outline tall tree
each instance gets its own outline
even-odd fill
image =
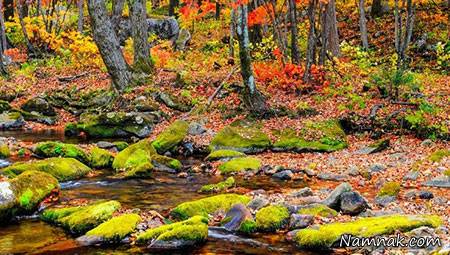
[[[77,4],[78,12],[78,25],[77,29],[80,34],[83,30],[83,26],[84,12],[84,0],[78,0]]]
[[[112,18],[112,24],[114,27],[116,33],[118,33],[119,26],[122,16],[125,3],[125,0],[113,0],[112,3],[113,6],[112,11],[112,15],[111,20]]]
[[[308,8],[308,12],[309,28],[307,44],[306,57],[306,65],[304,74],[303,78],[304,82],[309,82],[311,79],[311,68],[315,61],[316,38],[316,30],[315,28],[316,24],[315,20],[316,16],[316,12],[317,0],[309,0]]]
[[[135,71],[145,73],[149,73],[153,71],[153,62],[150,55],[150,49],[148,41],[148,29],[147,16],[146,5],[145,0],[129,0],[128,2],[131,12],[131,29],[133,41],[134,57],[134,63],[133,67]]]
[[[328,0],[325,11],[326,23],[327,50],[331,52],[333,56],[340,56],[339,37],[337,23],[336,13],[336,9],[335,0]]]
[[[249,44],[248,13],[248,8],[246,4],[240,3],[236,11],[236,20],[237,18],[236,27],[236,32],[239,45],[239,54],[241,71],[241,75],[244,83],[243,96],[243,100],[246,106],[252,113],[260,116],[265,114],[268,112],[268,108],[266,104],[265,98],[261,92],[257,88],[255,82],[252,66],[250,54]]]
[[[412,35],[414,22],[414,14],[415,10],[412,0],[406,0],[406,11],[405,24],[403,24],[402,12],[399,8],[399,1],[395,0],[394,3],[395,35],[395,46],[398,58],[397,59],[397,68],[401,71],[404,67],[404,63],[406,56],[406,51],[410,43]],[[402,0],[402,6],[405,6],[405,0]]]
[[[6,36],[4,19],[3,10],[3,2],[4,1],[0,0],[0,41],[1,39],[0,43],[2,47],[2,53],[7,47],[7,43]]]
[[[299,64],[300,60],[298,45],[298,41],[297,20],[297,15],[296,4],[295,0],[288,0],[289,10],[288,9],[289,15],[290,26],[291,34],[291,58],[293,63],[295,64]]]
[[[367,23],[364,6],[364,0],[359,0],[359,4],[358,5],[360,17],[359,20],[359,24],[361,36],[362,46],[364,50],[367,50],[369,47],[368,40],[367,27]]]
[[[132,74],[128,65],[126,62],[121,50],[117,36],[112,27],[113,27],[110,19],[107,13],[104,0],[88,0],[88,9],[90,16],[93,33],[93,37],[99,49],[102,58],[112,79],[113,88],[120,93],[129,85],[132,79]]]
[[[40,55],[38,51],[32,44],[29,39],[28,34],[26,30],[24,20],[25,16],[23,15],[28,15],[28,9],[23,7],[26,2],[23,0],[18,0],[16,3],[17,12],[19,17],[19,21],[22,31],[27,49],[28,58],[29,57],[34,57]]]
[[[447,11],[448,15],[447,26],[448,29],[447,40],[450,41],[450,0],[448,0],[447,3]]]

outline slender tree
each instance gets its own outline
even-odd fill
[[[38,55],[40,55],[36,48],[33,46],[29,39],[28,34],[26,30],[24,21],[25,15],[24,17],[25,13],[27,16],[28,12],[28,9],[23,7],[24,5],[24,0],[20,0],[16,1],[17,12],[19,17],[19,21],[22,31],[27,49],[28,57],[34,57]]]
[[[6,50],[7,46],[7,42],[6,37],[4,18],[3,11],[3,2],[4,1],[0,0],[0,38],[1,42],[0,42],[2,47],[2,51]]]
[[[359,20],[359,24],[361,36],[362,46],[364,50],[367,50],[369,47],[368,40],[367,27],[367,23],[364,6],[364,0],[359,0],[359,4],[358,5],[360,17]]]
[[[333,56],[340,56],[339,37],[337,23],[336,13],[336,9],[335,0],[328,0],[325,11],[326,23],[327,50],[331,52]]]
[[[243,96],[243,100],[246,106],[252,113],[260,116],[265,114],[269,111],[265,101],[265,98],[261,92],[257,88],[255,82],[251,61],[249,45],[248,16],[248,8],[246,4],[241,3],[237,8],[236,13],[237,22],[236,27],[236,32],[238,40],[239,46],[239,54],[241,70],[241,75],[244,83]]]
[[[78,25],[77,29],[80,34],[83,30],[83,26],[84,12],[84,0],[78,0],[77,4],[78,12]]]
[[[372,3],[371,12],[371,16],[374,17],[379,17],[383,14],[382,11],[383,11],[382,8],[383,5],[382,0],[373,0]]]
[[[112,3],[113,4],[111,20],[113,26],[116,33],[117,34],[118,34],[120,21],[121,21],[122,16],[125,3],[125,0],[113,0]]]
[[[306,65],[304,74],[303,78],[304,82],[309,82],[311,79],[311,68],[315,61],[316,36],[316,30],[315,28],[316,24],[315,20],[316,16],[316,12],[317,0],[309,0],[308,8],[308,12],[309,28],[307,44],[306,57]]]
[[[295,64],[299,64],[300,60],[298,45],[298,41],[297,20],[297,13],[295,0],[288,0],[289,10],[289,16],[291,35],[291,58],[293,63]]]
[[[447,11],[448,15],[447,26],[448,29],[447,40],[450,41],[450,0],[448,0],[447,3]]]
[[[179,0],[169,0],[169,16],[175,16],[175,10],[179,5]]]
[[[395,0],[394,3],[395,34],[395,46],[398,58],[397,59],[397,66],[398,70],[402,70],[404,67],[404,61],[406,57],[406,51],[410,43],[412,35],[414,22],[414,6],[411,0],[406,0],[406,16],[404,20],[406,24],[403,24],[403,20],[401,12],[399,8],[399,1]],[[405,6],[404,0],[403,1],[402,6]]]

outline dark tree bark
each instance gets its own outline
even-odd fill
[[[398,57],[397,60],[397,66],[398,70],[402,70],[404,67],[404,61],[406,57],[406,51],[410,43],[412,35],[414,22],[414,6],[411,0],[406,0],[406,12],[405,23],[403,26],[403,20],[401,12],[399,5],[398,0],[395,0],[394,3],[395,4],[394,8],[395,30],[395,46]],[[404,0],[402,6],[405,6]]]
[[[220,10],[221,12],[220,3],[217,1],[216,0],[215,7],[215,19],[218,20],[219,20],[220,16]]]
[[[230,18],[231,19],[230,24],[230,32],[229,49],[229,57],[230,59],[234,59],[235,54],[234,51],[234,43],[235,31],[236,23],[235,10],[233,9],[231,9]]]
[[[145,0],[129,0],[128,3],[131,13],[130,17],[131,21],[133,43],[134,55],[134,64],[133,69],[138,72],[149,73],[153,71],[153,63],[150,54],[150,49],[148,41],[148,25],[146,20],[147,16]]]
[[[243,96],[243,100],[248,110],[254,114],[261,116],[268,112],[268,108],[265,101],[265,98],[262,94],[257,88],[255,82],[252,66],[250,54],[249,44],[248,17],[248,7],[244,4],[240,4],[237,9],[237,13],[236,14],[237,18],[236,31],[237,36],[239,45],[239,53],[241,70],[241,74],[244,84]]]
[[[19,0],[16,2],[17,12],[19,17],[19,21],[27,48],[27,51],[28,57],[34,57],[40,55],[36,48],[34,47],[30,41],[25,27],[24,21],[24,15],[26,12],[27,15],[28,11],[25,12],[24,10],[23,4],[23,0]]]
[[[297,64],[299,64],[300,60],[298,45],[298,41],[297,20],[297,13],[295,0],[288,0],[289,8],[289,18],[290,22],[291,38],[291,55],[292,63]]]
[[[326,13],[327,37],[327,50],[331,52],[333,56],[339,56],[340,54],[340,46],[337,23],[336,12],[335,0],[329,0],[328,5],[327,3]]]
[[[120,47],[116,34],[112,28],[112,24],[106,10],[106,6],[104,0],[88,0],[88,9],[90,16],[94,39],[98,47],[103,60],[112,79],[113,88],[120,93],[129,85],[132,79],[132,75],[128,65],[125,60]]]
[[[315,11],[317,3],[317,0],[309,0],[308,11],[309,28],[307,45],[306,56],[306,63],[305,72],[303,78],[304,82],[309,82],[311,79],[311,67],[315,62],[315,50],[316,46],[315,23],[315,15],[316,17]]]
[[[7,49],[7,43],[6,36],[4,19],[3,12],[3,2],[4,1],[0,0],[0,43],[2,48],[2,52]]]
[[[169,0],[169,16],[175,16],[175,10],[179,5],[179,0]]]
[[[367,23],[364,6],[364,0],[359,0],[359,4],[358,5],[360,17],[359,22],[361,36],[362,46],[364,50],[367,50],[369,47],[368,40],[367,27]]]
[[[84,0],[78,0],[77,4],[78,12],[78,25],[77,29],[80,34],[83,30],[83,29],[84,9]]]
[[[450,41],[450,0],[448,0],[447,5],[447,11],[448,15],[447,26],[448,29],[447,40]]]
[[[4,17],[6,21],[12,21],[12,20],[14,17],[14,0],[5,0],[3,1],[4,5]]]
[[[125,0],[114,0],[112,1],[113,5],[112,16],[111,18],[112,24],[116,33],[117,34],[118,34],[120,21],[122,17],[124,7],[125,3]]]
[[[382,16],[382,0],[373,0],[372,5],[371,12],[371,16],[374,17],[378,17]]]

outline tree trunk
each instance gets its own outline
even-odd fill
[[[114,26],[114,30],[118,35],[119,25],[122,18],[123,11],[125,2],[125,0],[113,0],[112,3],[113,3],[113,7],[111,21],[112,19],[112,25]]]
[[[450,41],[450,0],[448,0],[447,5],[447,11],[448,15],[447,26],[448,29],[447,40]]]
[[[3,1],[4,5],[4,17],[6,21],[12,21],[14,17],[14,0],[5,0]]]
[[[3,12],[3,2],[4,1],[0,0],[0,41],[2,52],[7,49],[7,43],[6,36],[4,19]]]
[[[88,0],[88,9],[90,16],[93,33],[93,37],[98,47],[103,60],[112,79],[113,88],[118,92],[122,92],[129,84],[132,80],[132,76],[129,67],[124,58],[116,34],[112,28],[112,24],[106,10],[106,6],[104,0]]]
[[[339,56],[340,54],[340,46],[337,23],[336,12],[335,0],[329,0],[326,10],[326,17],[327,21],[326,23],[328,32],[327,39],[327,50],[331,52],[333,56]]]
[[[359,12],[360,16],[359,23],[361,36],[362,46],[364,50],[367,50],[369,47],[368,41],[367,26],[364,5],[364,0],[359,0]]]
[[[83,7],[84,0],[78,0],[77,4],[78,12],[78,27],[77,31],[81,33],[83,30],[83,26],[84,12]]]
[[[220,16],[220,10],[221,12],[220,3],[217,1],[216,0],[215,7],[215,19],[218,20],[219,20]]]
[[[328,8],[327,3],[324,3],[319,1],[319,10],[320,10],[319,14],[320,14],[319,18],[321,27],[321,31],[320,40],[321,45],[318,64],[320,65],[324,65],[327,55],[329,37],[330,31],[329,33],[330,28],[329,24],[329,20],[326,13]]]
[[[169,16],[175,16],[175,10],[179,5],[179,0],[169,0]]]
[[[375,17],[379,17],[382,16],[382,0],[373,0],[372,5],[371,12],[371,16],[375,18]]]
[[[27,53],[29,58],[31,57],[35,57],[38,55],[40,55],[33,45],[31,43],[28,36],[23,19],[24,19],[24,14],[28,12],[27,11],[25,12],[23,7],[22,4],[22,0],[18,0],[16,4],[17,8],[18,15],[19,17],[19,21],[27,48]]]
[[[291,53],[292,63],[299,65],[300,59],[299,61],[300,55],[299,57],[298,41],[297,20],[297,15],[296,4],[295,0],[288,0],[289,8],[290,29],[291,31]]]
[[[235,11],[232,7],[230,15],[231,22],[230,20],[230,32],[229,49],[229,57],[230,59],[234,59],[234,40],[235,32],[236,20],[235,15]]]
[[[309,26],[308,39],[307,44],[306,59],[306,63],[305,72],[303,78],[304,82],[309,82],[311,79],[311,67],[312,65],[315,61],[315,49],[316,45],[315,26],[315,12],[317,1],[318,0],[309,0],[308,12]]]
[[[149,73],[153,71],[153,63],[150,54],[150,49],[148,41],[148,25],[146,20],[147,16],[145,0],[129,0],[128,3],[131,13],[130,17],[131,21],[134,55],[134,61],[133,70],[143,73]]]
[[[252,66],[250,54],[249,43],[248,18],[248,12],[247,5],[243,4],[240,4],[237,9],[237,19],[236,30],[239,46],[239,52],[241,71],[241,75],[244,83],[243,100],[247,108],[254,114],[259,115],[263,115],[268,112],[268,109],[264,97],[261,93],[256,87]]]

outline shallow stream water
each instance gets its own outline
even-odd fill
[[[198,174],[185,178],[179,178],[174,175],[163,173],[157,173],[150,179],[119,180],[111,178],[112,174],[111,170],[106,169],[98,176],[69,182],[61,183],[62,190],[60,196],[60,201],[68,201],[74,199],[87,199],[91,201],[106,199],[120,201],[126,208],[138,208],[142,210],[155,210],[159,212],[166,212],[177,204],[207,196],[196,192],[202,185],[220,181],[220,177]],[[74,237],[64,232],[61,228],[47,224],[36,219],[30,218],[20,220],[16,223],[0,227],[0,254],[153,254],[144,247],[123,245],[96,247],[81,247],[74,241]],[[189,251],[172,252],[164,254],[309,254],[305,252],[300,252],[285,240],[283,235],[272,235],[264,234],[251,239],[222,233],[214,229],[210,229],[208,241],[204,245]],[[238,186],[251,189],[276,189],[282,187],[300,188],[306,185],[302,182],[292,182],[288,183],[276,182],[271,178],[258,176],[250,179],[236,178]],[[48,140],[57,140],[66,141],[63,134],[58,133],[6,132],[0,132],[0,136],[13,137],[19,140],[30,142],[36,142]],[[198,159],[180,159],[185,164],[199,163]],[[87,142],[74,139],[69,142]]]

